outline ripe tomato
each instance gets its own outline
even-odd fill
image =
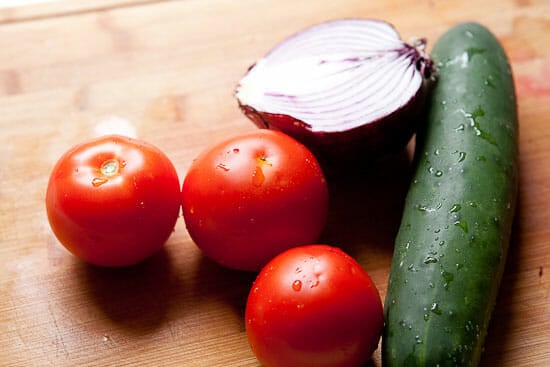
[[[54,233],[62,244],[75,255],[92,264],[103,266],[126,266],[138,263],[160,250],[171,233],[178,217],[180,205],[180,187],[176,170],[166,155],[157,148],[145,142],[125,137],[112,135],[102,137],[79,144],[68,151],[61,157],[53,169],[49,180],[46,197],[46,206],[49,222]]]
[[[328,189],[321,167],[311,152],[303,145],[285,134],[269,130],[256,130],[234,136],[207,149],[193,162],[184,180],[182,188],[182,202],[183,214],[188,232],[198,247],[202,249],[206,256],[223,265],[235,269],[257,271],[275,255],[288,248],[313,242],[320,236],[326,222],[328,207]]]
[[[247,301],[245,316],[245,326],[249,342],[253,351],[261,363],[266,367],[287,366],[314,367],[358,367],[368,361],[377,347],[383,326],[383,310],[379,293],[367,273],[354,259],[337,248],[325,245],[308,245],[287,250],[274,258],[263,268],[253,285]]]

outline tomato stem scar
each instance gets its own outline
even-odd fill
[[[113,176],[119,173],[119,164],[118,160],[114,159],[109,159],[102,164],[101,169],[100,169],[102,174],[106,176]]]

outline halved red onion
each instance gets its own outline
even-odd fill
[[[355,158],[361,153],[385,151],[405,146],[414,133],[416,120],[422,109],[426,82],[432,75],[433,65],[428,55],[424,52],[425,40],[421,39],[412,44],[404,43],[393,26],[385,21],[369,19],[341,19],[315,25],[295,34],[279,44],[249,69],[236,88],[236,97],[243,112],[260,127],[280,130],[296,138],[318,152],[332,156]]]

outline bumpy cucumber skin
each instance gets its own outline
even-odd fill
[[[517,193],[518,177],[518,126],[516,100],[511,69],[504,51],[495,37],[484,27],[476,23],[463,23],[452,28],[434,44],[432,56],[439,70],[438,80],[433,89],[425,122],[418,133],[414,175],[406,200],[404,211],[396,242],[385,305],[386,322],[382,345],[383,367],[410,367],[477,366],[501,279],[509,243]]]

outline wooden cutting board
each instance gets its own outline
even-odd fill
[[[123,132],[151,142],[169,154],[182,179],[194,156],[210,142],[236,132],[255,128],[239,111],[233,95],[234,86],[250,65],[283,38],[306,26],[326,20],[345,17],[373,17],[393,22],[404,39],[425,35],[430,45],[449,27],[460,21],[473,20],[484,23],[498,36],[512,61],[519,100],[521,181],[518,209],[509,258],[481,366],[537,367],[550,366],[550,122],[550,2],[543,0],[395,0],[389,1],[331,0],[207,0],[161,1],[117,0],[63,0],[16,6],[0,1],[0,366],[258,366],[247,344],[243,320],[244,305],[254,275],[226,270],[206,260],[188,237],[181,217],[163,252],[143,264],[129,269],[109,270],[85,265],[66,252],[51,233],[44,210],[45,189],[50,170],[59,156],[76,142],[108,132]],[[388,158],[367,170],[352,170],[330,180],[332,204],[330,217],[323,241],[340,246],[353,255],[372,276],[384,298],[395,233],[398,227],[410,166],[407,156]],[[379,350],[371,365],[381,366]]]

